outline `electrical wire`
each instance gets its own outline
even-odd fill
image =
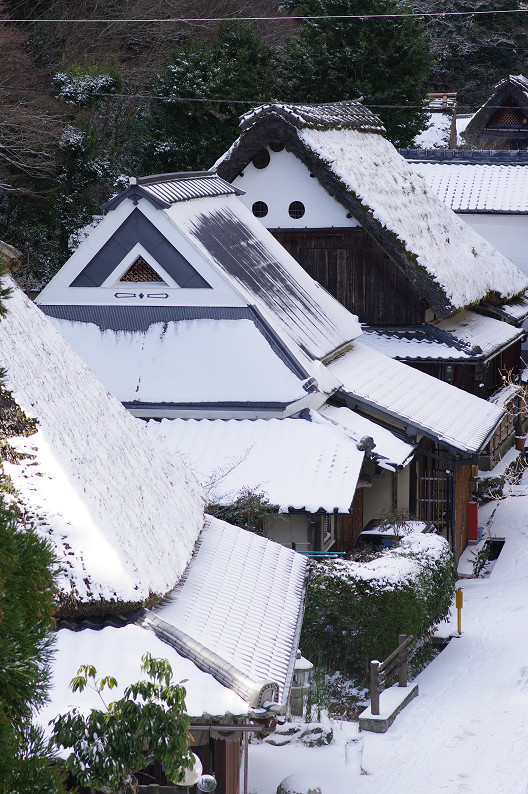
[[[92,92],[82,90],[83,98],[94,97],[112,99],[134,99],[150,101],[180,102],[185,103],[238,104],[255,106],[270,105],[301,106],[314,106],[340,103],[314,103],[281,101],[276,99],[264,100],[247,100],[223,98],[207,98],[164,96],[152,94],[133,94]],[[420,109],[426,111],[430,109],[427,104],[385,104],[361,102],[362,107],[381,109]],[[0,91],[31,92],[53,94],[64,101],[64,97],[60,97],[60,92],[56,89],[14,86],[0,84]],[[457,109],[465,108],[468,112],[478,109],[482,106],[470,106],[464,103],[457,103]],[[485,105],[490,109],[501,109],[502,106]],[[346,101],[359,101],[357,100],[342,100]]]
[[[74,19],[62,18],[0,19],[0,23],[33,24],[54,24],[59,23],[74,24],[144,24],[148,23],[167,24],[184,23],[195,24],[229,22],[268,22],[291,21],[344,20],[435,18],[470,16],[491,16],[513,14],[528,14],[528,8],[522,9],[489,10],[483,11],[461,11],[417,12],[380,14],[313,15],[307,16],[298,15],[254,17],[216,17],[194,18],[181,17],[169,18],[144,18],[140,19],[128,18],[117,19],[85,18]]]

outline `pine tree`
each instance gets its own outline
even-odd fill
[[[416,134],[425,126],[426,118],[422,108],[427,89],[427,80],[432,64],[429,42],[421,21],[414,19],[338,19],[306,20],[302,23],[299,40],[289,43],[284,69],[284,92],[292,102],[330,102],[363,97],[366,105],[382,118],[389,138],[396,145],[410,145]],[[401,0],[287,0],[286,7],[298,16],[405,13],[410,8]]]
[[[226,23],[220,25],[212,41],[196,39],[186,49],[174,52],[167,67],[157,78],[152,89],[153,94],[166,99],[152,101],[150,114],[145,125],[151,137],[146,143],[143,170],[149,172],[208,169],[238,136],[238,117],[253,104],[268,100],[277,92],[277,67],[273,49],[250,27],[241,23]],[[202,101],[182,102],[182,98]],[[232,103],[214,100],[237,100]]]
[[[40,539],[31,527],[22,524],[18,515],[0,499],[0,791],[12,794],[57,794],[61,789],[57,775],[50,766],[50,753],[40,730],[31,723],[35,712],[46,700],[47,696],[49,667],[52,651],[52,631],[54,604],[53,556],[47,543]]]

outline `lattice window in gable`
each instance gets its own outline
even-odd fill
[[[520,108],[516,106],[512,106],[508,104],[497,110],[495,112],[490,119],[487,125],[487,129],[496,128],[501,128],[522,127],[527,125],[527,121],[526,117]]]
[[[145,283],[165,283],[164,281],[156,272],[142,257],[138,257],[128,270],[121,276],[120,281],[122,282]]]

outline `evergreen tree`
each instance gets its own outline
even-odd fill
[[[289,43],[284,69],[284,92],[292,102],[330,102],[364,97],[364,102],[384,121],[389,139],[396,145],[403,146],[410,145],[414,137],[425,126],[426,116],[421,107],[427,91],[427,80],[432,64],[429,42],[421,21],[414,19],[376,19],[354,20],[325,19],[303,21],[299,40]],[[401,0],[286,0],[286,7],[298,16],[405,13],[410,8]],[[404,106],[389,108],[383,105]]]
[[[226,23],[220,25],[213,40],[195,39],[186,49],[173,52],[169,66],[157,77],[151,93],[166,99],[152,101],[150,114],[145,124],[152,138],[146,142],[143,166],[143,172],[160,172],[205,169],[210,168],[218,157],[231,145],[238,135],[238,117],[250,107],[251,102],[258,103],[274,97],[277,91],[277,66],[273,49],[250,27],[241,23]],[[234,99],[238,103],[216,102],[216,100]],[[184,102],[182,98],[204,101]]]
[[[55,794],[62,790],[57,775],[50,766],[50,753],[40,731],[32,723],[34,712],[46,701],[49,667],[52,650],[52,629],[54,605],[53,556],[46,542],[37,537],[32,528],[21,524],[18,515],[0,499],[0,791],[12,794]]]
[[[468,109],[475,110],[489,97],[495,84],[509,74],[525,73],[528,66],[528,21],[525,14],[481,14],[473,16],[443,16],[431,18],[425,22],[436,59],[431,76],[432,91],[457,91],[459,103],[469,105]],[[512,10],[525,7],[521,0],[410,0],[413,10],[432,13]]]
[[[132,794],[137,791],[138,782],[135,773],[140,772],[154,761],[163,763],[168,778],[174,781],[182,781],[186,770],[193,767],[194,757],[189,748],[189,719],[185,713],[185,688],[172,682],[172,670],[167,659],[155,659],[147,652],[142,658],[142,670],[148,674],[150,681],[143,680],[126,687],[123,698],[100,709],[92,709],[88,715],[81,714],[76,708],[54,720],[54,742],[58,745],[72,750],[66,761],[66,766],[79,784],[109,794]],[[71,683],[72,692],[83,691],[87,686],[99,694],[104,703],[101,693],[106,687],[111,689],[118,685],[111,675],[96,680],[96,669],[91,665],[83,665]]]

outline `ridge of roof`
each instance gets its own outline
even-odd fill
[[[273,103],[262,105],[249,111],[241,116],[240,123],[241,130],[246,130],[253,125],[256,121],[266,117],[278,117],[300,129],[306,128],[323,130],[328,129],[352,129],[360,131],[384,133],[385,129],[381,120],[367,108],[362,105],[360,100],[348,100],[340,102],[319,104],[295,104]]]
[[[463,149],[430,149],[404,148],[397,151],[409,162],[425,162],[449,164],[480,164],[503,165],[528,165],[528,150],[485,150]]]

